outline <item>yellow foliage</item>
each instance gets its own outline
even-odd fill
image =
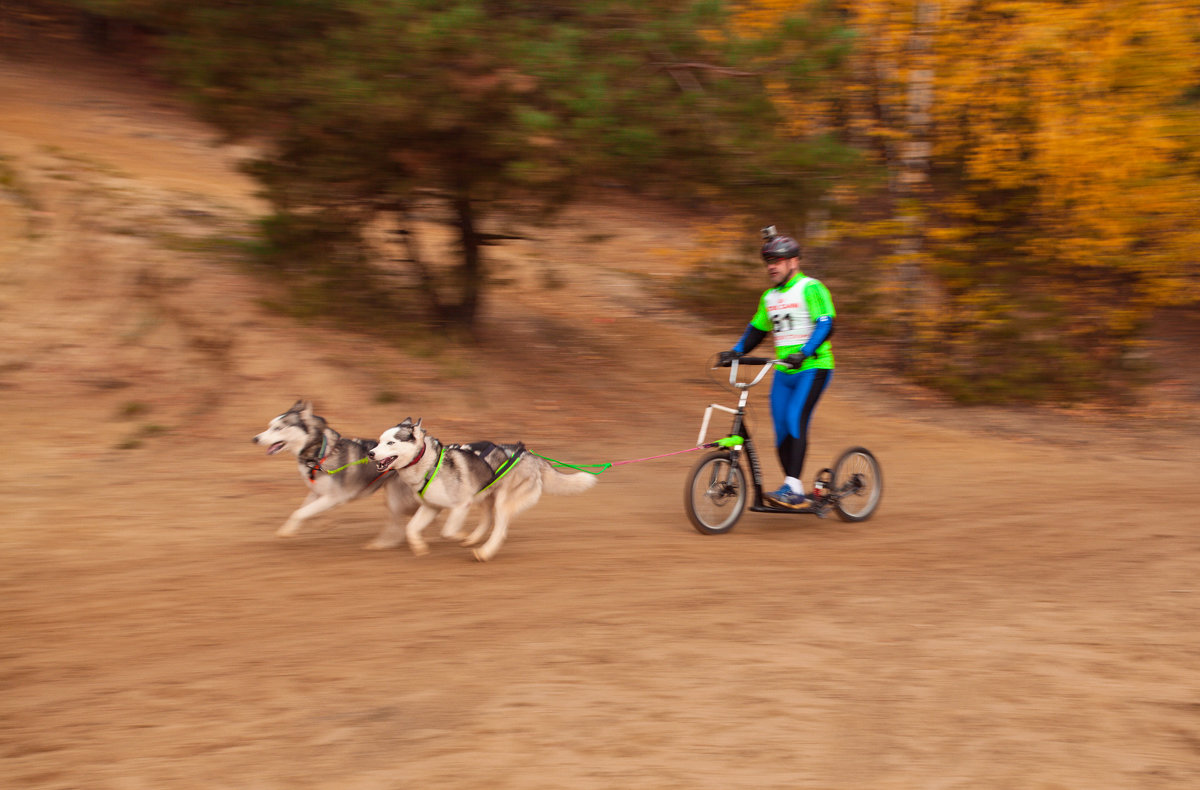
[[[842,0],[836,4],[858,36],[849,79],[834,92],[815,96],[790,95],[784,83],[770,83],[780,111],[797,134],[838,123],[843,134],[879,152],[895,172],[893,183],[905,183],[904,161],[917,139],[928,143],[930,182],[916,216],[923,218],[923,266],[959,295],[962,320],[996,321],[977,312],[983,302],[1004,299],[991,291],[972,289],[968,281],[1027,291],[1029,281],[1059,302],[1073,329],[1090,338],[1100,326],[1112,342],[1128,345],[1151,309],[1200,300],[1200,98],[1200,3],[1175,0]],[[736,30],[762,30],[802,6],[777,0],[744,0],[732,22]],[[932,73],[932,98],[928,118],[914,114],[915,76]],[[860,235],[875,236],[903,226],[874,223]],[[1020,272],[1037,272],[1031,281]]]
[[[700,227],[695,235],[698,242],[697,246],[682,256],[678,250],[670,251],[670,257],[679,262],[685,269],[694,270],[711,265],[714,260],[736,258],[746,245],[748,238],[753,239],[753,235],[748,234],[747,228],[753,228],[753,220],[745,216],[732,216]]]

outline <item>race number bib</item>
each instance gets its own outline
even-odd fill
[[[785,292],[771,292],[766,295],[766,305],[768,317],[771,321],[775,346],[779,348],[802,345],[808,340],[812,333],[814,325],[802,293],[810,278],[804,278]]]

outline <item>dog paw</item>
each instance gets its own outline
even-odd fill
[[[410,543],[410,549],[415,556],[423,556],[429,553],[429,549],[427,544],[420,544]]]
[[[479,549],[475,549],[472,553],[474,558],[478,562],[486,562],[491,558]]]
[[[463,547],[471,547],[477,545],[479,541],[475,538],[469,536],[460,540],[459,545]]]
[[[290,538],[295,536],[299,530],[299,526],[291,526],[286,524],[281,527],[275,532],[275,536],[279,538]]]
[[[374,550],[374,551],[391,549],[400,544],[393,542],[376,539],[365,544],[363,548],[367,550]]]

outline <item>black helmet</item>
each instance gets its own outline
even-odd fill
[[[800,253],[800,246],[793,238],[777,234],[774,226],[770,226],[762,230],[764,240],[761,250],[761,255],[764,261],[798,257]]]

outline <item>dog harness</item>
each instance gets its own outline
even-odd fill
[[[439,443],[439,452],[436,464],[426,476],[423,483],[416,493],[422,498],[441,468],[445,457],[446,450],[458,450],[472,453],[482,461],[490,468],[485,458],[493,449],[503,451],[498,445],[488,441],[481,441],[462,445],[455,444],[443,446]],[[528,452],[523,443],[518,443],[512,454],[498,467],[492,471],[492,478],[476,494],[483,493],[495,484],[510,471]],[[422,451],[409,465],[416,463],[424,453],[424,445]]]
[[[318,453],[319,458],[304,460],[309,469],[309,474],[308,478],[310,483],[314,483],[317,471],[327,471],[322,467],[323,463],[329,455],[326,451],[328,444],[326,435],[322,434],[321,448]],[[341,471],[340,469],[335,471]]]
[[[439,444],[439,451],[436,463],[426,476],[422,485],[417,492],[418,497],[424,498],[425,492],[441,468],[444,458],[446,448]],[[406,466],[414,464],[424,455],[426,445],[422,444],[422,448],[421,453],[417,456]]]
[[[485,491],[496,483],[510,471],[523,457],[527,451],[523,443],[518,443],[512,454],[498,467],[493,472],[492,479],[480,489],[479,493]],[[487,446],[483,453],[473,449],[471,450],[482,458],[494,447],[499,448],[491,442],[478,442],[466,447],[471,448],[480,445]]]
[[[305,463],[309,469],[308,481],[314,485],[317,471],[323,471],[330,475],[336,474],[352,466],[366,463],[371,459],[365,458],[344,465],[332,470],[323,469],[323,463],[331,452],[326,454],[327,437],[322,435],[321,457],[316,459],[306,459]],[[370,487],[380,479],[394,470],[389,469],[378,475],[369,482],[366,487]],[[333,445],[336,449],[337,444]]]

